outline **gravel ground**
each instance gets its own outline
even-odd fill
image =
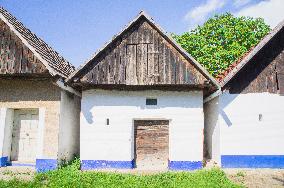
[[[0,179],[9,180],[15,178],[26,180],[30,180],[34,177],[35,169],[36,168],[30,167],[12,167],[12,166],[10,167],[0,168]]]
[[[246,187],[251,188],[277,188],[284,187],[284,169],[224,169],[225,173],[227,174],[228,178],[237,183],[242,184]]]

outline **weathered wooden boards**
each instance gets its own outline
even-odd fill
[[[45,67],[33,54],[21,41],[8,27],[4,22],[0,20],[0,74],[4,74],[37,73],[43,73],[47,71]]]
[[[278,34],[255,55],[235,76],[226,84],[224,88],[229,90],[230,93],[259,93],[263,92],[276,93],[284,94],[284,31],[282,28]]]
[[[169,154],[169,120],[158,120],[154,121],[148,120],[136,120],[134,122],[135,132],[134,130],[135,144],[135,160],[137,168],[141,168],[146,167],[151,169],[151,167],[156,169],[159,168],[167,168],[168,164]]]
[[[107,47],[99,57],[95,57],[92,61],[92,65],[88,68],[84,70],[83,74],[84,76],[80,79],[81,83],[90,83],[95,85],[112,84],[137,85],[179,84],[186,85],[201,85],[207,80],[193,65],[193,63],[188,61],[154,28],[148,23],[146,19],[140,19],[120,37],[112,42],[110,46]]]
[[[12,15],[7,11],[0,6],[1,22],[1,27],[3,27],[4,21],[10,28],[11,32],[13,32],[10,37],[5,34],[3,39],[2,37],[3,42],[3,46],[0,47],[5,51],[9,51],[8,54],[13,53],[13,46],[15,43],[17,51],[15,55],[16,65],[20,68],[16,67],[15,72],[17,73],[32,72],[34,71],[37,72],[41,71],[35,69],[42,69],[37,66],[33,67],[31,66],[36,64],[30,62],[37,62],[33,56],[29,54],[32,52],[27,49],[27,47],[38,55],[35,55],[46,65],[49,72],[55,75],[59,75],[64,77],[68,77],[75,69],[72,65],[61,56],[41,39],[34,34],[28,29]],[[18,42],[21,38],[23,44],[25,45],[20,45]],[[14,72],[11,68],[13,68],[12,64],[8,72]],[[6,57],[5,62],[1,63],[6,63],[10,58]],[[22,64],[16,64],[20,61],[18,60],[21,59]],[[5,33],[7,32],[7,28],[3,28]],[[2,72],[6,72],[8,71],[4,71],[4,67]],[[21,51],[20,46],[22,46],[22,50]],[[3,35],[3,33],[0,34]]]

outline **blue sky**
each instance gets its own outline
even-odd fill
[[[236,15],[241,15],[257,17],[264,17],[266,22],[273,27],[281,20],[284,19],[284,11],[280,9],[284,8],[284,0],[126,0],[83,0],[81,1],[73,0],[0,0],[0,4],[17,18],[27,27],[38,36],[44,40],[70,62],[77,67],[88,59],[99,48],[108,41],[118,32],[142,10],[144,10],[153,17],[154,20],[168,32],[181,33],[185,32],[204,22],[209,17],[217,13],[230,12]]]

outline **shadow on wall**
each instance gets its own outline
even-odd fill
[[[238,95],[239,94],[229,94],[229,92],[225,93],[221,96],[222,101],[221,99],[220,101],[220,107],[219,112],[222,117],[228,126],[228,127],[232,126],[232,122],[231,121],[224,110],[223,109],[231,103]]]

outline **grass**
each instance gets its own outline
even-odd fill
[[[13,179],[8,181],[0,180],[0,188],[5,187],[23,187],[27,188],[34,187],[93,187],[122,188],[126,187],[133,188],[137,187],[141,188],[176,187],[191,187],[196,188],[200,187],[203,188],[208,187],[212,188],[217,187],[235,188],[243,186],[235,184],[228,179],[223,171],[217,168],[209,170],[201,170],[193,172],[169,172],[152,175],[135,175],[115,173],[96,172],[86,171],[83,172],[79,170],[80,164],[80,160],[75,160],[69,165],[62,167],[57,170],[44,173],[36,174],[34,179],[31,181],[26,181],[17,179]]]

